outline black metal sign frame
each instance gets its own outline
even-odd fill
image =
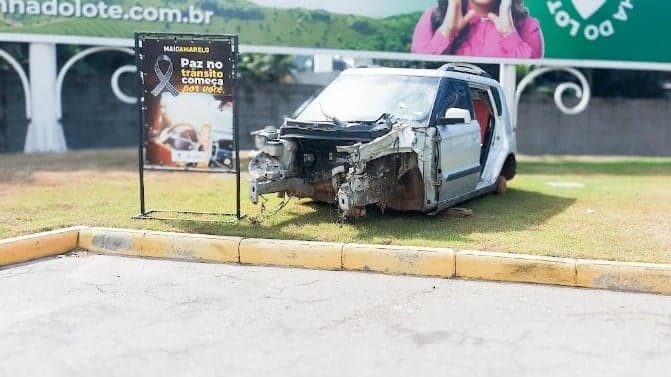
[[[177,218],[165,216],[163,214],[201,216],[213,216],[232,217],[235,223],[244,217],[241,211],[241,194],[240,190],[241,184],[239,130],[239,118],[237,106],[236,86],[237,82],[237,72],[239,57],[239,44],[237,35],[214,35],[179,33],[151,33],[137,32],[135,36],[135,51],[137,72],[138,98],[139,137],[138,154],[139,189],[140,199],[140,213],[133,218],[147,220],[163,220],[209,222],[221,223],[222,221]],[[191,168],[187,167],[183,168],[147,166],[145,153],[147,144],[146,135],[147,125],[145,96],[147,92],[145,85],[145,79],[142,43],[149,39],[169,39],[177,41],[219,41],[230,42],[232,49],[232,71],[231,96],[233,100],[233,120],[234,170],[223,171]],[[236,174],[236,206],[235,213],[219,213],[182,210],[147,209],[145,198],[145,171],[166,171],[170,172]]]

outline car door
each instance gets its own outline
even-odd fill
[[[447,85],[444,96],[436,121],[436,126],[439,142],[439,165],[438,174],[441,179],[440,186],[440,202],[448,201],[473,191],[479,182],[481,173],[480,157],[481,147],[481,136],[480,127],[473,114],[472,103],[468,86],[464,81],[450,80]],[[455,114],[463,114],[463,117],[455,116]]]

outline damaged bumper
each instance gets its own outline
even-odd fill
[[[250,175],[249,198],[254,203],[258,203],[260,195],[277,193],[334,204],[348,217],[356,217],[366,215],[365,206],[376,205],[383,209],[426,211],[421,158],[415,147],[418,142],[414,131],[410,126],[397,128],[385,135],[365,144],[361,143],[339,146],[327,143],[316,144],[310,140],[292,140],[273,138],[275,134],[258,133],[260,151],[250,162]]]
[[[286,193],[290,193],[294,196],[299,197],[310,197],[314,195],[314,188],[302,179],[298,178],[287,178],[289,179],[267,180],[254,180],[250,181],[249,190],[249,195],[250,201],[254,204],[258,204],[260,196],[266,194],[277,193],[281,194]]]

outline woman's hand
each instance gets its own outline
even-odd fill
[[[447,9],[444,21],[438,30],[445,36],[449,38],[453,38],[457,36],[460,31],[466,26],[475,15],[475,12],[471,9],[465,16],[462,12],[462,0],[450,0]]]
[[[498,32],[505,37],[515,31],[514,21],[512,15],[512,0],[502,0],[500,6],[498,15],[491,13],[488,14],[488,18],[493,22]]]

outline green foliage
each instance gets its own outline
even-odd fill
[[[27,68],[28,62],[29,62],[27,45],[23,44],[15,43],[0,43],[0,48],[16,59],[19,63]],[[10,68],[8,64],[4,59],[0,59],[0,69],[9,70]]]
[[[262,9],[252,4],[249,4],[245,2],[235,3],[237,2],[223,4],[219,1],[215,0],[203,0],[196,4],[204,10],[212,11],[217,16],[228,18],[234,18],[242,20],[261,20],[265,19],[265,14]]]
[[[290,74],[295,67],[292,56],[288,55],[247,54],[242,54],[239,62],[238,71],[239,77],[245,81],[258,82],[269,82],[278,81]]]
[[[370,34],[376,31],[369,21],[370,20],[363,20],[357,19],[352,21],[350,25],[352,29],[361,34]]]
[[[621,71],[596,69],[591,71],[591,79],[593,86],[593,92],[595,96],[600,97],[633,98],[659,98],[665,96],[665,91],[662,86],[664,81],[671,81],[671,73],[667,72],[633,71]]]
[[[415,26],[421,15],[421,13],[411,13],[409,14],[389,17],[379,21],[378,34],[383,37],[382,51],[388,51],[409,52],[411,49],[412,37]]]
[[[330,23],[332,20],[332,15],[328,11],[322,10],[315,10],[311,12],[311,17],[313,21]]]
[[[584,68],[580,70],[590,82],[593,96],[599,98],[663,98],[667,94],[662,84],[671,80],[671,73],[655,71],[639,71],[604,69],[588,69]],[[552,72],[536,79],[533,85],[536,93],[552,97],[558,83],[574,80],[574,77],[562,72]],[[518,82],[532,69],[525,66],[517,66],[517,73]]]

